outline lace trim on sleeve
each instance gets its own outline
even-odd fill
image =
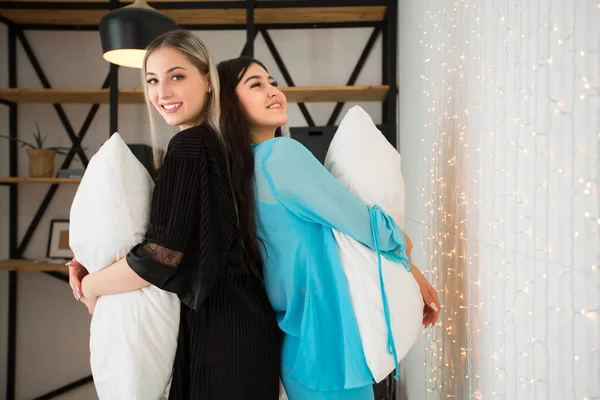
[[[151,242],[147,242],[143,247],[144,252],[155,261],[167,266],[173,267],[177,267],[183,259],[183,253],[169,249]]]

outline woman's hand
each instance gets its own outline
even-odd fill
[[[406,243],[406,253],[412,268],[412,273],[419,287],[424,302],[423,319],[423,325],[426,327],[435,325],[439,317],[441,306],[438,297],[437,292],[424,276],[418,268],[413,264],[411,259],[412,243],[406,232],[404,235]]]
[[[82,295],[80,300],[88,309],[89,314],[93,314],[94,312],[98,297],[92,293],[88,285],[89,281],[89,276],[85,276],[81,282],[81,289]]]
[[[441,306],[436,291],[423,275],[419,269],[411,263],[412,267],[412,272],[415,279],[419,286],[424,303],[423,316],[423,325],[426,327],[435,325],[439,317],[440,310]]]
[[[70,262],[66,264],[69,268],[69,284],[72,290],[75,299],[79,301],[82,297],[81,283],[83,279],[89,273],[74,257]]]

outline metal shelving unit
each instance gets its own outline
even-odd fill
[[[379,127],[392,145],[396,146],[397,70],[397,0],[235,0],[231,1],[215,0],[164,0],[148,4],[174,18],[181,28],[192,30],[246,30],[246,43],[240,54],[253,56],[255,38],[261,33],[283,77],[288,101],[298,103],[307,126],[290,128],[291,135],[301,141],[309,136],[332,136],[338,118],[346,101],[381,101],[383,122]],[[61,169],[68,168],[76,155],[86,167],[88,158],[81,144],[101,104],[110,104],[110,126],[108,134],[118,131],[118,105],[143,103],[141,89],[118,89],[118,67],[112,64],[101,88],[63,89],[52,87],[24,34],[29,30],[97,31],[100,18],[109,11],[131,3],[112,0],[18,0],[0,2],[0,21],[8,27],[9,88],[0,89],[0,102],[9,109],[8,129],[10,136],[16,137],[18,130],[17,121],[18,105],[22,103],[47,103],[53,106],[72,142],[72,147],[61,165]],[[23,255],[33,235],[60,185],[78,183],[78,179],[33,179],[17,176],[17,163],[18,149],[16,141],[9,141],[9,177],[0,178],[0,184],[9,186],[9,260],[0,262],[0,269],[9,270],[9,297],[7,379],[6,400],[15,400],[15,380],[17,308],[17,286],[18,272],[38,271],[68,282],[67,276],[57,267],[24,260]],[[273,29],[309,29],[362,28],[373,28],[372,32],[345,86],[317,87],[297,87],[268,32]],[[18,192],[20,184],[49,184],[50,186],[29,226],[20,241],[17,232]],[[377,86],[354,86],[378,36],[382,36],[382,83]],[[45,89],[17,88],[17,42],[19,42]],[[326,126],[316,126],[306,106],[308,102],[337,102]],[[90,109],[81,129],[76,133],[61,105],[68,103],[90,104]],[[376,386],[377,400],[390,400],[395,398],[395,383],[390,378]],[[36,398],[49,399],[92,381],[92,376],[87,376]]]

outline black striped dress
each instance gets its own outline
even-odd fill
[[[278,398],[280,369],[281,334],[262,282],[251,273],[242,261],[241,244],[223,149],[215,133],[206,124],[181,131],[171,140],[153,195],[150,222],[145,241],[134,248],[127,257],[128,264],[139,275],[152,284],[165,290],[177,293],[182,302],[178,345],[169,399],[174,400],[269,400]]]

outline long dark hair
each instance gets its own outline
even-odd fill
[[[217,69],[219,74],[221,107],[220,125],[228,155],[229,169],[233,192],[238,212],[238,216],[246,260],[251,269],[261,278],[263,263],[260,251],[260,241],[257,234],[256,223],[254,176],[254,158],[248,121],[241,107],[236,91],[237,86],[248,69],[252,64],[256,64],[267,70],[265,66],[257,60],[249,57],[240,57],[219,63]],[[277,128],[275,136],[281,136],[281,129]]]

